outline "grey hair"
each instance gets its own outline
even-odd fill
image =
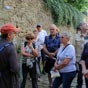
[[[65,31],[65,32],[60,33],[63,34],[65,37],[70,39],[71,35],[70,33]]]
[[[82,30],[79,28],[85,24],[87,23],[84,22],[82,22],[78,24],[76,28],[78,32],[78,30]]]

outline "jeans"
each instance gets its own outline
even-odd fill
[[[22,68],[23,80],[21,84],[21,88],[25,88],[26,80],[28,72],[29,74],[30,72],[30,76],[32,79],[32,88],[38,88],[36,76],[36,61],[35,63],[34,61],[33,66],[32,68],[27,67],[25,62],[25,64],[22,64]]]
[[[78,63],[79,69],[79,71],[77,71],[77,75],[78,73],[77,78],[77,84],[76,88],[82,88],[83,80],[82,68],[81,64]]]
[[[51,88],[59,88],[59,87],[62,83],[62,88],[70,88],[71,86],[72,81],[76,74],[76,71],[74,71],[72,72],[60,73],[60,77],[56,77],[54,81],[53,82],[53,87]]]

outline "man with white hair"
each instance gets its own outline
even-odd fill
[[[52,68],[54,65],[54,63],[56,59],[54,58],[56,58],[56,54],[58,49],[60,46],[60,37],[58,33],[57,34],[57,29],[58,29],[55,24],[51,24],[53,25],[50,25],[50,30],[49,28],[50,32],[50,35],[45,37],[44,46],[44,48],[43,48],[45,52],[46,56],[45,70],[46,73],[48,73],[49,87],[52,88],[52,81],[50,72]]]

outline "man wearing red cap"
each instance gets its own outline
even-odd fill
[[[15,48],[12,42],[12,41],[15,36],[16,32],[19,32],[19,29],[15,28],[12,24],[5,24],[1,27],[0,32],[1,32],[0,47],[0,88],[19,88],[18,83],[18,79],[17,75],[19,68],[17,61],[17,53]]]

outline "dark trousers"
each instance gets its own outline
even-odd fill
[[[38,62],[37,60],[39,68],[39,69],[41,73],[41,69],[40,62],[41,57],[38,57]]]
[[[76,88],[82,88],[83,80],[82,68],[81,64],[78,63],[78,67],[79,69],[77,71],[77,84]]]
[[[45,64],[45,54],[43,50],[41,50],[41,52],[42,62],[43,68],[42,73],[45,73],[45,68],[44,70]]]
[[[51,88],[59,88],[59,87],[62,83],[62,88],[70,88],[72,81],[76,74],[76,71],[74,71],[72,72],[61,73],[60,76],[60,77],[55,78],[55,80],[53,82],[53,87]]]
[[[32,68],[27,67],[26,64],[22,64],[22,68],[23,80],[21,84],[21,88],[25,88],[26,81],[27,75],[29,72],[31,79],[32,77],[32,88],[38,88],[36,76],[36,63],[34,61],[33,66]]]
[[[88,79],[85,78],[86,88],[88,88]]]

